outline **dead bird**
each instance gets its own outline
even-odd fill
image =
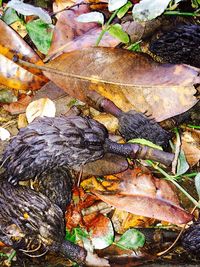
[[[65,117],[67,116],[54,117],[56,118],[45,117],[36,119],[25,128],[19,130],[18,135],[13,138],[6,147],[2,157],[2,165],[5,169],[5,175],[8,181],[14,184],[17,184],[19,180],[25,180],[34,178],[51,169],[63,166],[66,166],[68,169],[78,167],[101,158],[107,153],[122,155],[126,157],[139,158],[146,158],[156,160],[165,164],[168,165],[172,162],[174,155],[163,151],[136,144],[119,144],[110,140],[108,137],[107,129],[100,123],[87,117],[75,116]]]
[[[200,46],[200,25],[194,25],[188,24],[190,25],[181,25],[166,33],[161,36],[150,44],[150,51],[156,55],[160,57],[166,62],[177,64],[182,64],[182,63],[186,64],[200,68],[200,56],[199,52]]]
[[[71,260],[81,264],[85,261],[86,255],[85,249],[66,240],[65,239],[65,224],[62,211],[58,206],[54,204],[44,195],[29,188],[22,186],[13,186],[4,179],[0,179],[0,186],[0,240],[7,245],[12,247],[17,251],[25,254],[31,257],[38,257],[42,256],[48,252],[56,253]]]

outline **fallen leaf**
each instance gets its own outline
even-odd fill
[[[18,55],[20,59],[23,59],[29,62],[40,65],[43,65],[43,63],[39,56],[35,53],[29,45],[11,28],[5,23],[1,20],[0,21],[0,53],[9,59],[12,60],[14,55]],[[45,78],[41,71],[34,68],[30,68],[28,69],[31,73],[35,74],[40,77],[43,81],[47,82],[47,78]]]
[[[26,115],[28,123],[32,122],[36,117],[41,117],[45,116],[50,117],[55,117],[56,110],[54,102],[48,98],[43,98],[36,100],[32,102],[27,106],[26,111]]]
[[[24,113],[27,107],[31,100],[31,97],[27,95],[21,95],[18,101],[12,103],[8,105],[3,105],[3,108],[7,111],[11,113],[12,115],[21,114],[19,113]]]
[[[152,0],[141,0],[139,3],[134,5],[132,12],[134,20],[144,21],[151,20],[157,17],[163,13],[167,7],[170,1],[171,0],[164,0],[161,2],[158,0],[150,1]]]
[[[51,18],[49,14],[41,8],[40,7],[36,7],[32,5],[25,3],[22,2],[24,1],[16,0],[12,0],[8,2],[7,7],[10,7],[17,11],[19,13],[25,16],[28,16],[33,15],[37,16],[46,23],[49,24],[51,23]]]
[[[181,146],[185,154],[186,158],[188,162],[191,167],[197,164],[200,160],[200,131],[191,129],[188,128],[188,130],[184,132],[181,138],[182,144],[182,146]]]
[[[38,76],[21,67],[15,63],[11,60],[1,54],[0,55],[0,83],[4,85],[15,89],[22,90],[36,90],[46,83],[43,78],[40,78],[40,76]]]
[[[138,110],[142,112],[148,111],[158,122],[184,112],[193,106],[198,101],[194,95],[197,92],[193,85],[198,83],[199,79],[197,70],[188,66],[182,65],[159,64],[155,62],[148,56],[138,53],[134,53],[123,49],[101,48],[89,48],[64,54],[46,64],[46,66],[54,69],[63,71],[66,74],[60,75],[45,71],[45,75],[56,84],[63,89],[70,95],[75,97],[84,102],[92,103],[87,94],[88,90],[94,90],[113,101],[116,105],[124,111],[128,111],[132,109]],[[69,73],[81,76],[79,79],[67,77]]]
[[[181,224],[186,223],[192,220],[192,215],[184,210],[179,206],[178,198],[173,188],[170,183],[164,180],[155,178],[149,173],[143,173],[140,168],[135,168],[132,172],[129,168],[129,170],[114,176],[119,179],[115,186],[113,186],[113,180],[111,180],[112,187],[109,186],[109,180],[107,180],[107,188],[104,182],[104,191],[100,192],[98,189],[98,191],[92,190],[92,192],[102,200],[120,210],[131,212],[131,213],[161,220],[170,222],[176,224]]]
[[[106,154],[103,158],[94,162],[91,162],[84,165],[83,170],[83,175],[87,176],[92,175],[101,176],[118,173],[123,171],[127,169],[128,168],[128,164],[127,160],[123,157],[116,155],[110,154]]]
[[[88,47],[95,46],[98,37],[102,30],[101,26],[96,23],[91,22],[89,23],[82,23],[77,21],[77,16],[90,12],[88,5],[81,5],[78,7],[76,7],[71,10],[66,10],[61,13],[54,29],[52,42],[49,50],[47,59],[55,57],[65,52],[69,52],[75,50],[79,50],[83,48]],[[121,42],[115,38],[111,37],[107,32],[103,37],[100,43],[101,46],[110,47],[115,47]]]
[[[110,220],[110,219],[99,213],[89,222],[87,222],[87,227],[90,231],[91,233],[90,237],[93,245],[95,249],[102,249],[107,247],[113,243],[114,239],[114,232],[112,224]]]
[[[0,127],[0,140],[3,141],[4,141],[10,138],[10,134],[8,130],[2,127]]]
[[[127,230],[131,228],[137,227],[146,228],[154,224],[155,224],[155,219],[150,218],[133,214],[126,211],[115,209],[115,210],[111,219],[114,226],[115,230],[117,233],[122,234]]]

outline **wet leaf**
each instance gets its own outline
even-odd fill
[[[112,224],[109,218],[108,218],[101,214],[99,214],[89,223],[91,224],[86,226],[89,227],[89,228],[91,232],[91,235],[90,235],[92,243],[95,249],[102,249],[107,247],[113,243],[114,239],[114,232]]]
[[[85,23],[92,22],[96,22],[102,24],[104,23],[104,17],[102,13],[98,12],[89,12],[91,13],[82,14],[77,17],[77,21],[80,22]]]
[[[110,154],[106,154],[103,158],[94,162],[92,162],[85,164],[83,170],[83,174],[87,176],[90,175],[95,175],[102,176],[117,173],[121,172],[127,169],[128,168],[128,164],[127,160],[123,157],[116,155]]]
[[[49,14],[39,7],[35,7],[35,6],[24,3],[22,2],[24,1],[16,0],[12,0],[8,2],[7,7],[10,7],[14,9],[19,13],[26,16],[34,15],[37,16],[43,21],[48,24],[52,23],[51,22],[51,16],[50,18]]]
[[[148,217],[166,221],[176,224],[186,223],[192,219],[192,215],[183,210],[179,205],[178,198],[174,189],[169,182],[160,179],[154,178],[151,174],[145,173],[141,170],[139,168],[135,168],[133,171],[129,170],[114,176],[119,179],[115,186],[112,178],[111,183],[108,179],[106,185],[104,182],[104,191],[100,192],[98,189],[98,191],[92,190],[100,199],[113,206],[120,210],[131,212],[131,213]]]
[[[19,66],[12,61],[14,55],[16,55],[20,58],[24,59],[29,62],[41,65],[43,64],[42,60],[39,57],[27,44],[18,34],[5,23],[1,19],[0,21],[0,79],[0,83],[12,88],[26,90],[34,90],[38,89],[48,81],[44,76],[41,71],[34,68],[30,68],[27,70]]]
[[[36,117],[41,117],[46,116],[51,117],[55,117],[56,110],[55,105],[53,101],[47,98],[42,98],[37,100],[36,100],[30,103],[26,109],[26,114],[27,120],[29,123],[33,121]]]
[[[46,66],[62,71],[67,74],[75,74],[83,77],[85,79],[80,79],[70,78],[64,75],[55,74],[45,71],[45,75],[70,95],[77,98],[82,101],[90,104],[91,102],[87,95],[88,90],[95,90],[99,93],[110,99],[124,111],[135,109],[143,112],[148,111],[158,122],[184,112],[193,106],[198,100],[194,97],[195,91],[194,84],[198,83],[198,71],[185,65],[171,65],[159,64],[143,54],[130,52],[123,49],[99,48],[89,48],[64,54],[46,64]]]
[[[108,3],[108,8],[110,12],[111,12],[120,8],[126,4],[128,0],[109,0]]]
[[[20,90],[31,90],[29,89],[35,90],[39,89],[41,86],[45,84],[45,81],[38,76],[21,67],[15,63],[11,60],[10,60],[6,57],[0,54],[0,83],[11,88],[17,89]]]
[[[31,39],[39,51],[44,54],[47,54],[50,47],[53,33],[53,26],[45,23],[40,19],[36,20],[34,20],[26,24],[26,28]]]
[[[9,112],[13,115],[19,114],[20,113],[24,113],[27,107],[31,100],[31,97],[27,95],[21,95],[18,101],[12,103],[8,105],[3,105],[3,108]]]
[[[198,194],[200,200],[200,173],[198,173],[195,177],[195,184],[196,190]]]
[[[120,42],[124,43],[128,43],[129,41],[129,37],[127,33],[123,30],[121,25],[116,23],[116,24],[110,26],[108,30],[109,34],[116,38],[120,40]]]
[[[116,246],[117,245],[120,247],[130,249],[137,249],[143,247],[145,242],[145,237],[142,233],[135,229],[129,229],[123,234],[118,242],[116,242]]]
[[[3,141],[4,141],[10,138],[10,134],[8,130],[2,127],[0,127],[0,140]]]
[[[126,211],[115,209],[114,213],[111,219],[114,226],[115,231],[120,234],[122,234],[127,230],[131,228],[136,227],[146,228],[150,226],[155,224],[155,219],[153,219],[142,216],[132,214]]]
[[[102,30],[102,28],[99,24],[90,22],[91,23],[81,23],[77,21],[77,17],[83,14],[90,12],[88,5],[81,5],[78,7],[72,9],[74,10],[67,10],[61,13],[54,29],[52,43],[50,49],[48,53],[48,58],[51,58],[61,54],[64,52],[67,52],[88,47],[95,46],[98,37]],[[109,47],[113,47],[119,44],[121,42],[115,38],[113,38],[110,34],[106,33],[103,37],[100,43],[101,46]]]
[[[172,0],[161,0],[163,1],[157,0],[153,0],[155,1],[149,0],[141,0],[139,3],[134,5],[132,13],[133,15],[134,20],[144,21],[151,20],[157,17],[162,14],[167,7],[169,3]]]
[[[85,229],[79,227],[73,228],[72,231],[69,231],[67,228],[66,231],[65,239],[71,241],[72,243],[76,243],[84,238],[87,238],[89,235]]]

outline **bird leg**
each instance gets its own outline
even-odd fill
[[[144,146],[137,144],[130,144],[132,143],[124,144],[120,144],[112,141],[108,139],[106,142],[106,152],[108,152],[116,154],[123,156],[130,157],[134,159],[136,158],[141,159],[147,159],[154,160],[163,164],[167,166],[171,165],[172,162],[174,158],[174,154],[173,153],[169,153],[164,151],[148,147],[149,146]]]
[[[91,105],[97,109],[101,111],[107,112],[118,118],[119,122],[119,130],[122,136],[127,140],[137,138],[141,138],[146,139],[156,144],[165,147],[169,144],[168,143],[169,139],[171,139],[171,134],[165,130],[154,120],[145,114],[138,112],[132,110],[128,112],[124,112],[120,109],[110,100],[102,96],[95,91],[89,90],[87,94],[89,100]]]

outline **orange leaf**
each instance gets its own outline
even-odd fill
[[[102,192],[93,190],[92,192],[102,200],[111,205],[121,210],[127,211],[137,215],[139,215],[166,221],[176,224],[181,224],[186,223],[192,220],[192,215],[180,207],[178,202],[178,198],[173,188],[170,183],[164,180],[159,179],[155,178],[149,173],[145,173],[137,167],[135,170],[131,171],[130,169],[116,176],[119,180],[118,181],[118,189],[115,188],[116,194],[112,194],[112,190],[103,191]],[[109,190],[109,186],[107,185],[107,186]]]

